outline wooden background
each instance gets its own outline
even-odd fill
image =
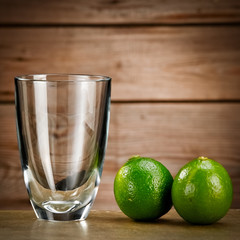
[[[26,209],[30,207],[22,176],[16,137],[14,99],[14,76],[29,73],[83,73],[108,75],[112,77],[112,99],[109,141],[101,184],[94,208],[101,209],[118,210],[113,193],[113,182],[116,172],[129,157],[136,154],[152,157],[162,162],[174,176],[183,164],[196,157],[203,155],[218,161],[228,170],[234,184],[234,193],[233,208],[240,208],[240,30],[240,0],[181,0],[91,0],[87,1],[75,0],[64,1],[60,0],[30,0],[0,0],[0,209]]]

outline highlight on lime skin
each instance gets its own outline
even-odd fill
[[[133,156],[122,166],[116,175],[114,183],[114,193],[117,204],[124,214],[131,218],[135,220],[142,221],[150,221],[159,218],[170,210],[172,206],[171,194],[171,190],[173,179],[168,169],[159,162],[153,159],[144,157],[137,156]]]
[[[227,172],[223,166],[214,160],[204,157],[200,157],[191,161],[182,167],[177,174],[174,180],[172,188],[172,199],[174,207],[181,217],[188,222],[194,224],[211,224],[219,220],[225,216],[231,205],[233,196],[232,182]]]

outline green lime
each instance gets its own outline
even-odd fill
[[[175,177],[172,188],[172,199],[174,207],[181,217],[188,222],[195,224],[210,224],[215,222],[225,216],[231,205],[233,196],[232,183],[228,174],[224,167],[216,161],[204,157],[200,157],[191,161],[182,167]]]
[[[159,162],[153,159],[139,156],[134,156],[127,161],[120,169],[116,175],[114,183],[114,193],[116,201],[122,212],[132,219],[144,221],[156,219],[165,214],[169,211],[172,206],[171,195],[171,190],[173,179],[170,173],[166,167]]]

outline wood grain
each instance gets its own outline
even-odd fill
[[[113,78],[112,87],[112,100],[119,101],[192,100],[240,100],[240,29],[237,25],[232,27],[219,26],[215,27],[125,27],[118,28],[110,27],[103,28],[99,27],[65,28],[60,27],[40,28],[0,28],[0,101],[14,101],[14,76],[29,73],[83,73],[108,75]]]
[[[227,170],[232,178],[234,189],[234,198],[232,207],[239,208],[240,198],[239,186],[240,182],[240,163],[239,159],[240,151],[239,145],[240,139],[240,104],[238,103],[169,103],[156,103],[152,104],[144,103],[138,103],[132,104],[112,104],[109,141],[101,184],[94,207],[96,209],[118,209],[114,199],[113,190],[113,184],[114,178],[118,170],[129,157],[133,155],[140,155],[155,158],[164,164],[174,176],[183,165],[192,159],[199,156],[204,155],[219,161]],[[22,177],[16,135],[14,105],[0,105],[0,165],[0,209],[9,209],[28,208],[27,204],[28,200]]]
[[[238,0],[217,0],[219,1],[210,0],[195,1],[189,0],[180,1],[174,0],[114,0],[94,0],[88,1],[80,0],[54,0],[50,1],[46,0],[39,1],[21,0],[22,1],[14,0],[0,0],[0,23],[4,24],[8,23],[33,24],[106,24],[144,24],[148,23],[153,24],[165,23],[169,24],[196,23],[203,23],[236,22],[240,22],[240,4]]]
[[[178,239],[189,240],[187,239],[195,240],[203,239],[222,240],[229,239],[229,234],[233,240],[239,238],[240,211],[235,209],[230,210],[225,217],[215,224],[203,226],[195,225],[191,225],[187,223],[172,209],[165,215],[158,220],[153,222],[136,222],[126,217],[123,213],[106,211],[91,211],[86,221],[78,222],[52,222],[37,220],[33,211],[0,211],[0,239],[36,239],[62,240],[89,239],[105,239],[111,237],[111,239],[122,239],[143,240],[147,239],[158,240]]]

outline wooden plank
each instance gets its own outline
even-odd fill
[[[31,24],[35,23],[40,24],[105,24],[154,24],[165,23],[169,24],[190,23],[203,23],[236,22],[240,22],[240,4],[238,0],[226,0],[211,1],[205,0],[201,1],[183,0],[185,1],[169,0],[162,1],[156,0],[106,0],[104,1],[100,0],[88,1],[70,0],[66,1],[62,0],[54,0],[50,1],[46,0],[40,1],[42,2],[25,0],[20,1],[16,0],[0,0],[0,23],[14,23]]]
[[[160,161],[169,169],[174,177],[182,165],[196,157],[203,155],[216,160],[222,164],[227,170],[232,178],[234,189],[234,198],[232,207],[239,208],[240,198],[240,163],[239,159],[240,151],[239,145],[240,139],[240,103],[206,103],[199,103],[195,104],[187,103],[157,103],[151,104],[140,103],[136,104],[112,104],[109,141],[101,184],[94,207],[96,209],[118,209],[114,199],[113,190],[113,184],[114,178],[118,170],[131,155],[139,155],[151,157]],[[15,126],[15,114],[13,105],[0,105],[0,193],[0,209],[27,208],[27,197],[25,188],[23,183],[17,144]]]
[[[156,221],[150,222],[137,222],[132,220],[120,212],[102,211],[91,211],[86,221],[80,222],[52,222],[35,220],[36,218],[33,211],[0,211],[0,238],[12,240],[19,239],[31,239],[40,240],[44,239],[53,240],[70,240],[81,239],[85,240],[92,239],[96,240],[101,239],[113,238],[117,240],[123,239],[142,240],[148,239],[157,240],[167,240],[171,239],[186,240],[191,239],[195,240],[200,239],[222,240],[229,239],[229,235],[231,235],[231,239],[239,239],[240,210],[235,209],[230,210],[219,222],[206,226],[192,225],[184,221],[173,208],[165,215]]]
[[[219,26],[215,27],[151,27],[115,28],[110,27],[63,28],[59,27],[41,28],[0,28],[0,101],[14,101],[14,85],[13,78],[17,75],[31,73],[83,73],[108,75],[113,78],[112,91],[112,99],[117,101],[168,100],[240,100],[240,30],[238,26],[232,27]]]

